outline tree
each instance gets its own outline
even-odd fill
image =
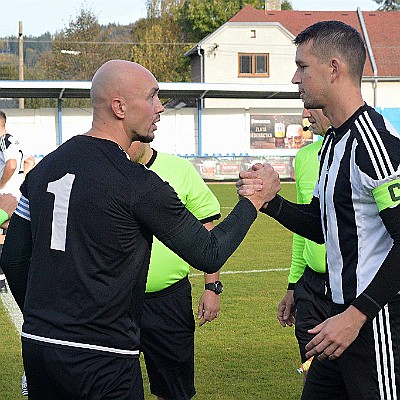
[[[111,59],[129,59],[130,51],[130,45],[121,41],[114,36],[113,31],[117,28],[114,24],[107,27],[103,27],[99,24],[97,16],[91,10],[81,9],[76,19],[70,21],[68,27],[56,33],[53,39],[51,51],[44,54],[40,62],[47,74],[47,79],[59,80],[81,80],[86,81],[91,80],[97,69],[105,62]]]
[[[134,26],[132,32],[132,39],[134,43],[132,49],[131,60],[139,63],[150,70],[159,81],[173,81],[177,82],[182,81],[188,81],[190,76],[189,67],[189,60],[184,57],[184,53],[192,47],[192,43],[187,43],[185,35],[180,25],[177,16],[184,0],[148,0],[147,7],[147,18],[138,21]]]
[[[251,5],[256,8],[263,9],[265,2],[260,0],[185,0],[179,11],[179,17],[180,23],[185,31],[186,32],[191,35],[191,40],[197,42],[204,38],[207,35],[213,32],[226,22],[247,4]]]
[[[18,72],[18,56],[17,56],[13,54],[0,54],[0,80],[17,80],[19,75]]]
[[[380,6],[378,9],[378,10],[383,11],[396,11],[400,10],[400,0],[374,0],[376,3],[380,5]]]
[[[293,10],[293,5],[292,7],[291,1],[285,0],[281,2],[281,10]]]
[[[91,11],[82,8],[75,20],[71,20],[66,28],[56,33],[53,39],[51,51],[43,53],[38,65],[38,71],[44,71],[46,79],[55,80],[75,80],[90,81],[98,68],[106,61],[117,58],[121,59],[129,59],[129,45],[110,42],[113,38],[108,28],[103,28],[98,22],[97,16]],[[68,106],[74,106],[89,107],[91,102],[87,99],[70,99],[63,102]]]
[[[75,21],[70,21],[68,27],[56,33],[53,40],[52,50],[44,57],[45,69],[48,75],[48,79],[77,80],[91,80],[94,73],[103,62],[109,59],[109,53],[111,46],[104,45],[108,39],[106,35],[102,33],[101,28],[95,15],[89,11],[81,9],[80,13]]]

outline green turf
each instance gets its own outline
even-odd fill
[[[21,344],[19,336],[8,314],[0,301],[0,400],[13,400],[23,398],[21,394],[21,378],[23,371],[21,355]]]
[[[276,314],[277,305],[286,291],[287,271],[275,271],[242,273],[242,271],[277,269],[288,268],[291,254],[291,233],[266,216],[260,214],[243,242],[222,269],[221,278],[225,289],[221,297],[221,316],[215,321],[196,329],[195,357],[197,400],[219,399],[224,400],[249,400],[253,399],[272,400],[296,400],[300,398],[302,379],[296,370],[299,365],[299,355],[292,328],[282,328],[277,321]],[[20,394],[22,363],[20,355],[20,341],[7,315],[0,305],[0,374],[0,399],[16,399],[23,398]],[[223,217],[232,209],[237,200],[236,189],[233,184],[209,184],[219,200]],[[203,276],[195,275],[190,278],[193,286],[193,302],[195,310],[203,288]],[[283,183],[281,194],[290,199],[295,199],[295,187],[293,183]],[[147,378],[144,372],[146,400],[154,398],[149,394]],[[236,274],[224,273],[223,271],[240,272]]]

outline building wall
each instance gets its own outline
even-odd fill
[[[374,91],[374,85],[370,82],[366,82],[362,83],[362,93],[365,101],[371,106],[383,108],[395,108],[399,107],[399,96],[398,96],[400,89],[400,80],[397,82],[385,82],[381,81],[377,83],[376,89]]]
[[[283,83],[288,84],[291,80],[295,71],[295,46],[292,42],[292,37],[285,31],[276,24],[247,24],[240,25],[227,23],[222,29],[205,41],[202,47],[204,51],[204,72],[205,82],[210,83],[248,83],[255,84],[260,83],[267,84],[279,84]],[[238,53],[269,53],[270,76],[261,78],[248,78],[238,77]],[[255,38],[251,37],[255,34]]]
[[[44,108],[42,109],[5,109],[7,117],[7,122],[6,127],[8,132],[16,137],[22,145],[25,153],[33,154],[38,161],[45,155],[54,150],[60,143],[64,142],[73,136],[88,131],[91,127],[92,109],[77,109],[67,108],[62,111],[62,125],[61,138],[59,129],[57,109]]]

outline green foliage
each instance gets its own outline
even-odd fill
[[[185,0],[182,7],[179,10],[178,18],[183,29],[190,36],[192,41],[197,42],[204,38],[207,35],[213,32],[230,19],[235,14],[248,4],[260,9],[264,7],[264,1],[256,0],[210,0],[206,1],[202,0]]]
[[[221,279],[224,283],[225,290],[221,296],[221,316],[213,322],[196,329],[195,336],[195,369],[197,394],[195,400],[221,399],[226,400],[299,400],[302,386],[302,378],[296,371],[300,363],[300,359],[293,329],[280,327],[276,316],[277,305],[286,291],[288,270],[280,271],[251,272],[255,270],[281,269],[288,268],[291,254],[291,233],[264,215],[259,215],[245,239],[221,271]],[[22,368],[19,338],[0,304],[0,343],[4,344],[6,350],[0,352],[0,365],[5,366],[0,373],[1,399],[19,399]],[[236,189],[233,183],[209,185],[220,201],[223,217],[229,212],[237,201]],[[199,271],[193,270],[194,276],[190,277],[193,290],[193,305],[195,310],[203,288],[204,279]],[[283,182],[281,194],[288,199],[295,199],[295,184]],[[155,399],[149,393],[147,374],[143,372],[146,400]]]
[[[29,74],[32,79],[61,80],[73,80],[90,81],[98,68],[105,62],[111,59],[130,59],[131,45],[126,43],[129,38],[131,26],[123,27],[111,23],[108,27],[102,27],[98,22],[97,16],[91,10],[81,9],[75,20],[71,20],[66,28],[56,33],[52,41],[51,50],[43,52],[35,65],[35,69]],[[25,107],[57,107],[57,99],[27,99]],[[66,99],[62,101],[64,107],[90,107],[90,99]]]
[[[148,18],[140,20],[134,26],[132,30],[132,37],[133,45],[131,51],[131,60],[144,66],[152,72],[159,81],[169,82],[170,81],[176,82],[189,81],[190,75],[189,60],[184,57],[184,53],[191,48],[192,44],[185,42],[185,38],[180,25],[176,18],[176,11],[179,6],[179,1],[164,1],[154,0],[148,3]]]
[[[32,67],[39,60],[40,56],[44,51],[48,51],[51,47],[51,42],[52,38],[49,32],[46,32],[38,37],[28,36],[23,38],[23,42],[24,62],[25,66]],[[14,36],[7,37],[0,40],[0,53],[18,56],[19,54],[19,43],[18,36]]]
[[[292,7],[291,1],[285,0],[281,2],[281,10],[293,10],[293,5]]]
[[[41,64],[46,72],[47,79],[54,80],[90,80],[101,64],[111,58],[113,51],[112,46],[103,45],[108,41],[107,33],[102,31],[96,16],[91,12],[81,8],[80,13],[75,21],[70,20],[69,25],[66,29],[56,33],[53,40],[53,44],[51,52],[44,54]]]
[[[400,0],[374,0],[376,3],[380,5],[380,6],[378,9],[378,10],[383,11],[396,11],[400,10]]]
[[[17,56],[13,54],[0,54],[0,80],[17,80],[19,76],[18,69],[18,56]]]
[[[147,0],[147,18],[139,20],[133,27],[132,32],[132,39],[133,43],[130,60],[140,63],[152,72],[159,81],[167,82],[172,81],[176,82],[189,81],[190,75],[189,60],[183,56],[185,52],[190,49],[192,44],[186,42],[186,37],[181,27],[177,18],[178,12],[182,6],[183,0]]]

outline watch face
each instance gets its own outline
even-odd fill
[[[216,281],[216,282],[206,284],[205,287],[205,289],[210,290],[219,295],[220,294],[221,294],[223,290],[223,286],[221,282],[220,281]]]
[[[218,282],[215,282],[215,293],[218,294],[222,293],[223,289],[223,286],[221,282],[220,281],[216,281]]]

